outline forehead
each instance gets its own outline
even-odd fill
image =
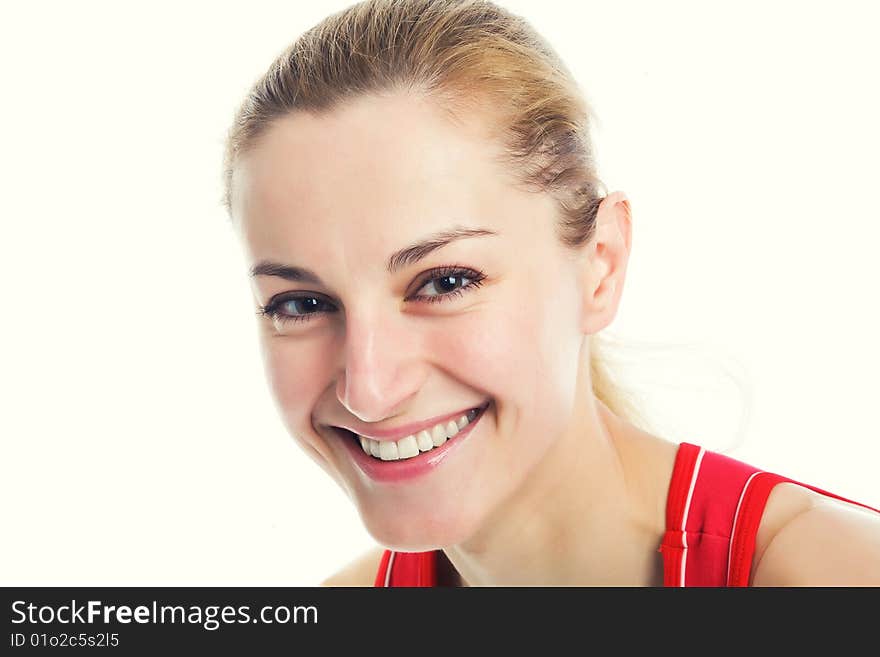
[[[389,239],[403,243],[423,235],[427,230],[446,228],[452,224],[486,226],[503,230],[508,224],[501,219],[536,199],[515,190],[509,174],[498,162],[499,144],[491,138],[484,118],[473,115],[466,121],[453,121],[427,99],[411,93],[389,96],[360,98],[331,112],[319,115],[296,113],[277,119],[252,149],[242,156],[233,176],[233,212],[253,253],[260,257],[302,252],[302,241],[308,238],[311,250],[357,244],[361,249],[374,244],[386,251]]]

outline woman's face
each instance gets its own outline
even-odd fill
[[[379,543],[394,549],[425,550],[464,542],[524,483],[547,450],[566,429],[573,412],[581,334],[580,264],[554,238],[555,207],[548,195],[519,191],[492,157],[498,152],[477,120],[456,126],[424,100],[401,95],[360,99],[328,115],[291,115],[278,120],[240,161],[233,178],[233,216],[239,226],[249,267],[273,263],[290,269],[262,268],[251,278],[256,303],[277,314],[258,317],[265,370],[285,425],[304,451],[333,477],[354,502],[367,529]],[[447,416],[456,417],[489,403],[478,420],[443,445],[398,462],[366,455],[356,437],[331,428],[345,425],[368,434]],[[463,229],[476,232],[435,249],[421,248],[388,266],[393,253],[442,233]]]

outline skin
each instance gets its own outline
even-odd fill
[[[287,314],[312,313],[307,321],[282,325],[260,316],[260,340],[265,370],[284,424],[303,450],[337,482],[355,504],[367,530],[381,545],[406,552],[443,548],[458,585],[662,585],[662,564],[657,549],[665,528],[665,502],[677,444],[646,433],[617,417],[592,394],[587,337],[612,323],[621,298],[631,243],[631,210],[623,192],[610,193],[598,210],[596,238],[576,252],[563,248],[552,233],[557,210],[549,196],[521,190],[493,158],[499,151],[489,136],[489,118],[471,116],[456,125],[417,95],[362,97],[320,117],[299,113],[277,119],[257,144],[240,159],[233,176],[232,212],[249,266],[266,259],[313,270],[324,283],[291,282],[271,275],[251,278],[255,302],[261,307],[283,292],[323,301],[325,313],[286,304]],[[350,423],[382,430],[480,405],[492,403],[466,442],[429,475],[396,485],[373,482],[354,465],[339,436],[327,426]],[[432,233],[456,226],[490,229],[498,234],[455,241],[391,275],[384,266],[389,254]],[[444,291],[429,270],[454,264],[483,273],[483,283],[437,303],[412,300],[412,295],[437,296]],[[757,542],[761,553],[790,516],[804,508],[773,502],[766,513],[776,525]],[[376,567],[373,556],[354,570],[369,585]]]

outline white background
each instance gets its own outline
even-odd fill
[[[0,246],[3,320],[0,347],[0,583],[8,585],[311,585],[373,544],[344,493],[288,438],[270,398],[259,360],[253,308],[241,254],[220,202],[223,135],[244,92],[294,37],[347,2],[251,2],[245,3],[17,3],[6,8],[0,31],[2,235]],[[634,241],[623,302],[612,329],[623,341],[675,346],[634,353],[634,371],[669,438],[693,442],[880,507],[880,436],[876,419],[880,208],[877,159],[880,152],[877,15],[874,2],[542,2],[501,2],[530,21],[562,55],[600,116],[596,131],[601,174],[609,188],[628,192],[634,212]]]

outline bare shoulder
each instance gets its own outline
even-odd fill
[[[385,549],[380,546],[369,550],[354,559],[337,572],[331,575],[321,582],[321,586],[332,587],[337,586],[370,587],[374,584],[380,561]]]
[[[757,535],[751,582],[754,586],[880,586],[880,514],[860,506],[826,496],[799,485],[786,482],[776,485],[768,499]]]

